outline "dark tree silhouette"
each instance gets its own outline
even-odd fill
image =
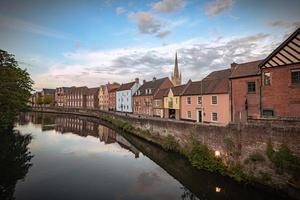
[[[30,143],[32,138],[31,135],[21,135],[19,131],[14,130],[2,129],[0,132],[0,199],[6,200],[10,200],[15,199],[14,196],[15,187],[18,180],[24,179],[29,169],[33,165],[29,162],[33,156],[31,154],[28,148],[28,144]]]

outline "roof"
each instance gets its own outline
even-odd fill
[[[156,94],[155,93],[154,99],[161,99],[168,94],[169,88],[164,88],[166,89],[159,89]]]
[[[187,95],[192,95],[211,94],[222,94],[229,93],[229,77],[231,73],[231,69],[227,69],[223,70],[215,71],[211,73],[201,81],[191,82],[187,87],[182,95],[186,96]]]
[[[273,67],[286,65],[300,63],[300,28],[299,28],[292,34],[280,45],[265,59],[263,61],[260,65],[261,68],[268,67]]]
[[[116,88],[117,90],[120,86],[120,84],[118,83],[114,83],[110,84],[110,83],[106,85],[108,92],[112,92],[112,90],[116,91]]]
[[[47,94],[54,94],[56,90],[57,89],[51,89],[43,88],[42,92],[46,93]]]
[[[66,93],[79,93],[84,92],[82,93],[87,92],[88,92],[88,88],[86,86],[78,87],[73,87],[75,86],[71,87],[67,90],[66,89]]]
[[[185,85],[181,85],[170,88],[172,91],[174,96],[178,96],[182,94],[184,91],[184,90],[187,86],[187,84],[183,84]]]
[[[93,94],[91,95],[96,94],[99,92],[100,87],[95,87],[97,88],[89,88],[88,90],[88,94]]]
[[[259,75],[260,74],[260,70],[259,65],[262,61],[263,60],[256,60],[258,61],[254,61],[245,63],[237,64],[233,63],[232,65],[235,65],[232,67],[232,71],[230,77],[231,78],[239,78],[243,77]]]
[[[163,83],[163,82],[168,80],[170,81],[168,77],[164,77],[166,78],[156,79],[154,79],[150,81],[145,82],[138,90],[140,92],[138,96],[143,96],[152,95],[156,93],[159,88]],[[148,90],[151,89],[151,92],[150,93],[146,93],[146,90]],[[136,94],[133,95],[137,96]]]
[[[136,82],[134,81],[132,82],[126,83],[121,85],[118,89],[117,91],[130,90]]]

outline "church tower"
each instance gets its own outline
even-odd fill
[[[171,76],[171,80],[174,86],[182,85],[181,84],[181,73],[179,73],[178,65],[177,52],[176,52],[175,56],[175,60],[174,71],[172,75]]]

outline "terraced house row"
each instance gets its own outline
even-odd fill
[[[259,119],[269,117],[281,119],[293,119],[300,120],[300,27],[283,42],[268,56],[264,60],[260,60],[243,63],[233,63],[226,69],[211,72],[208,76],[198,81],[192,81],[182,84],[176,52],[174,70],[170,81],[169,77],[157,78],[147,81],[145,80],[140,83],[138,78],[131,82],[122,84],[116,83],[102,85],[98,88],[76,87],[62,87],[55,90],[55,98],[54,105],[64,107],[74,107],[131,113],[141,116],[147,116],[192,121],[202,123],[209,123],[225,125],[231,122],[245,122],[250,118],[254,118]],[[34,94],[32,98],[33,106],[35,106],[38,99],[44,95],[40,92]],[[47,92],[53,95],[53,90],[43,89],[44,93]]]

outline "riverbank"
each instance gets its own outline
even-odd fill
[[[178,152],[186,157],[194,167],[220,173],[231,177],[238,181],[250,182],[254,183],[256,182],[271,186],[274,188],[283,190],[287,192],[292,196],[299,198],[296,179],[298,176],[297,172],[298,168],[293,166],[297,161],[296,156],[299,157],[299,147],[300,135],[298,127],[288,127],[284,128],[267,125],[256,124],[238,125],[232,124],[226,127],[220,127],[209,125],[195,124],[195,123],[146,117],[147,118],[120,113],[106,112],[96,110],[44,108],[34,110],[37,111],[72,114],[95,117],[111,124],[144,139],[161,146],[166,150]],[[286,160],[289,161],[287,166]]]

